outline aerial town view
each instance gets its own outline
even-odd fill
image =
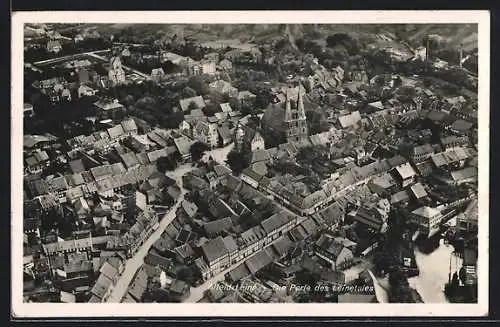
[[[23,185],[23,302],[98,303],[321,303],[478,303],[478,26],[474,24],[207,24],[33,24],[24,24]]]

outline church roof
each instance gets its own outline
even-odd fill
[[[262,118],[262,124],[275,130],[281,131],[284,130],[284,126],[283,122],[284,116],[284,103],[271,103],[266,109]]]

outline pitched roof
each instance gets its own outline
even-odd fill
[[[413,168],[409,163],[404,163],[406,164],[400,165],[395,168],[398,173],[401,177],[403,179],[411,178],[412,177],[416,175],[416,174]]]
[[[342,116],[341,115],[338,119],[340,124],[342,128],[346,128],[351,126],[355,124],[361,120],[361,117],[359,111],[355,111],[348,115]]]
[[[256,95],[247,90],[242,91],[238,92],[238,94],[237,98],[240,100],[251,98],[255,98],[256,96]]]
[[[118,270],[114,267],[108,262],[106,261],[102,266],[100,269],[100,273],[112,280],[118,275]]]
[[[78,159],[69,162],[70,168],[74,174],[83,172],[85,169],[82,159]]]
[[[232,109],[229,103],[221,103],[220,105],[222,112],[231,112],[232,110]]]
[[[250,258],[245,261],[245,264],[252,275],[256,273],[261,269],[270,264],[274,261],[273,260],[268,254],[265,250],[261,250]]]
[[[422,198],[427,196],[427,193],[424,187],[421,183],[417,183],[413,185],[410,188],[414,196],[418,199]]]
[[[235,268],[231,270],[228,274],[230,280],[234,282],[238,281],[250,275],[251,273],[245,263],[242,263]]]
[[[219,233],[223,231],[224,230],[230,229],[233,225],[232,220],[230,217],[225,217],[227,218],[223,218],[212,221],[207,223],[203,226],[205,230],[208,235],[214,235]]]
[[[134,279],[130,285],[128,289],[128,292],[135,300],[140,301],[147,287],[148,276],[145,269],[142,266],[137,272]]]
[[[451,126],[452,129],[463,132],[463,131],[467,131],[473,127],[471,126],[475,125],[471,122],[459,119],[460,120],[455,121]]]
[[[188,155],[190,152],[190,148],[193,142],[186,137],[184,136],[180,136],[182,137],[175,138],[174,141],[176,147],[181,155]]]
[[[124,135],[124,131],[122,125],[117,125],[111,128],[108,128],[107,131],[111,139],[114,139]]]
[[[91,291],[94,295],[101,299],[105,294],[109,288],[112,284],[112,281],[107,277],[103,274],[100,274],[94,286]]]
[[[368,104],[368,105],[377,109],[382,110],[384,109],[384,107],[381,101],[374,101],[376,102],[372,102]]]
[[[188,216],[192,218],[194,217],[198,210],[198,208],[195,203],[192,202],[187,200],[183,200],[181,204],[182,206],[182,207]]]
[[[205,243],[201,246],[203,253],[208,262],[212,262],[222,257],[228,253],[228,251],[222,237],[220,236],[218,237],[210,240]]]
[[[190,97],[192,98],[181,99],[179,102],[180,106],[183,111],[187,111],[189,108],[189,106],[192,102],[196,104],[197,108],[197,109],[201,109],[205,107],[206,106],[205,102],[202,97],[203,96],[201,96]]]
[[[405,190],[403,190],[401,191],[391,195],[391,198],[390,203],[393,204],[398,203],[403,201],[407,201],[409,199],[409,195],[407,191]]]
[[[295,217],[282,211],[273,215],[260,223],[262,227],[266,233],[270,233],[274,231],[280,227],[286,224],[295,218]]]
[[[105,111],[114,109],[123,108],[123,105],[118,102],[112,101],[98,101],[94,103],[94,107],[95,106],[102,110],[106,110]]]
[[[110,166],[108,165],[101,165],[103,166],[99,166],[91,168],[90,171],[95,180],[101,180],[112,175],[112,170]]]
[[[430,218],[440,215],[440,211],[438,209],[429,207],[428,206],[424,206],[422,207],[421,207],[412,211],[412,214],[427,218]]]
[[[121,123],[121,125],[125,133],[127,133],[133,131],[137,131],[137,126],[134,120],[134,119],[129,118],[131,119],[123,120]]]
[[[473,178],[478,176],[478,169],[475,167],[468,167],[461,170],[451,172],[451,176],[453,180],[458,181],[462,181],[466,179]]]
[[[230,253],[237,250],[238,249],[238,245],[236,243],[235,239],[230,235],[227,236],[222,239],[227,249]]]
[[[292,247],[293,246],[293,242],[292,241],[288,235],[284,235],[284,236],[274,243],[273,246],[277,253],[281,256],[285,255]]]
[[[435,152],[434,151],[433,147],[429,144],[423,144],[425,145],[415,146],[413,149],[413,155],[416,156],[427,154],[431,154]]]

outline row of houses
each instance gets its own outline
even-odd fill
[[[232,265],[243,260],[249,256],[259,251],[292,229],[298,223],[297,216],[283,212],[275,214],[263,221],[258,225],[246,231],[236,238],[229,236],[224,237],[220,236],[207,242],[202,245],[203,258],[198,258],[195,262],[202,274],[203,279],[208,279],[220,272],[228,268]]]
[[[376,161],[361,167],[355,166],[337,178],[324,184],[323,188],[305,196],[299,196],[295,194],[286,187],[275,180],[269,178],[258,174],[251,169],[245,170],[242,174],[242,179],[250,185],[270,195],[275,199],[282,203],[301,215],[310,215],[333,202],[340,195],[353,188],[358,185],[365,184],[372,178],[376,176],[381,175],[392,169],[400,176],[400,183],[407,186],[414,177],[415,173],[407,161],[402,156],[394,156],[396,157]]]

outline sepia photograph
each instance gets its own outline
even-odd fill
[[[13,315],[20,317],[103,316],[289,315],[332,316],[387,315],[484,315],[488,314],[489,98],[489,12],[410,11],[169,12],[19,12],[12,15],[12,268]]]

